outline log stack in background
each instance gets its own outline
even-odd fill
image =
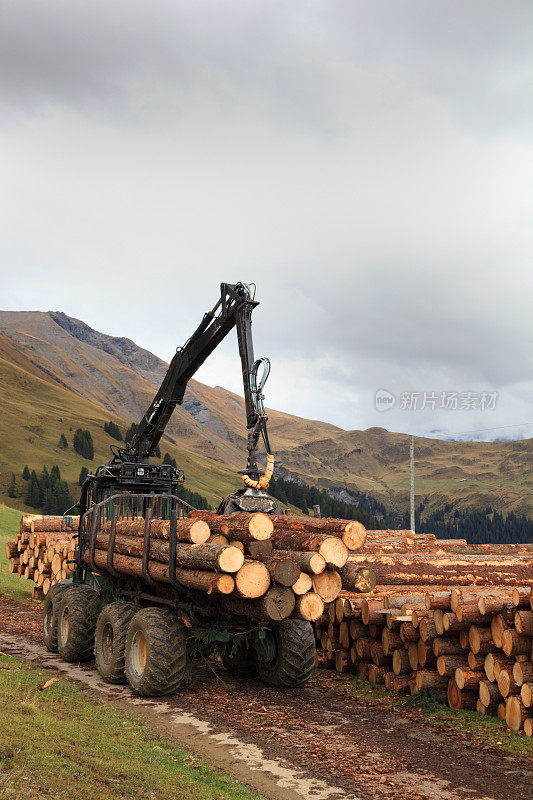
[[[366,542],[356,553],[352,553],[341,573],[343,578],[355,570],[371,566],[379,582],[371,593],[359,594],[343,590],[335,601],[326,605],[325,614],[315,623],[318,666],[356,674],[361,678],[402,694],[411,694],[428,689],[442,692],[451,708],[475,710],[483,714],[497,714],[513,730],[533,735],[533,545],[469,545],[463,540],[438,540],[430,536],[418,536],[409,531],[367,531]]]
[[[63,517],[27,514],[21,517],[20,528],[15,534],[14,540],[6,543],[5,550],[10,572],[32,581],[36,584],[32,593],[33,599],[42,599],[54,583],[72,577],[72,562],[76,540],[75,538],[80,518],[75,516],[68,518],[71,522],[69,530],[61,530]]]

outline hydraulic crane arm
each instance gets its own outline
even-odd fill
[[[252,298],[249,287],[244,283],[230,284],[222,283],[221,296],[214,308],[205,314],[202,321],[185,345],[177,350],[158,391],[140,424],[130,450],[122,452],[127,459],[139,463],[153,455],[176,405],[182,403],[188,382],[209,356],[235,326],[236,327],[243,377],[248,436],[248,463],[243,475],[245,483],[256,488],[266,488],[273,466],[266,426],[267,417],[264,410],[262,390],[270,368],[268,359],[255,360],[251,329],[251,313],[259,303]],[[263,437],[268,457],[267,472],[265,476],[260,476],[256,456],[259,436]],[[258,383],[258,371],[262,364],[265,369]]]

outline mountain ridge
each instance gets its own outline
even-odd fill
[[[166,363],[126,337],[116,337],[96,331],[82,321],[58,311],[44,312],[0,311],[0,356],[2,365],[30,374],[73,394],[90,404],[98,418],[104,413],[126,421],[139,421],[152,399],[166,371]],[[364,430],[345,430],[329,423],[269,409],[269,432],[278,464],[278,473],[326,488],[349,489],[367,493],[394,507],[406,508],[408,485],[408,436],[377,427]],[[415,436],[417,496],[428,496],[430,506],[439,507],[451,501],[461,507],[494,505],[504,512],[511,510],[527,513],[533,512],[533,488],[531,477],[533,462],[533,440],[496,443],[476,442],[451,442]],[[182,406],[177,408],[167,429],[168,441],[189,457],[221,466],[224,486],[227,476],[243,468],[246,450],[244,398],[222,387],[211,387],[191,379]],[[10,428],[4,435],[15,440],[23,435]],[[10,465],[3,463],[3,472]]]

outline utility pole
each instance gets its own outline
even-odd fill
[[[414,492],[414,439],[413,435],[410,435],[410,527],[413,532],[415,531],[415,515]]]

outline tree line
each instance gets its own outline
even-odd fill
[[[282,504],[290,504],[296,506],[306,516],[315,505],[319,506],[322,517],[329,517],[358,520],[368,529],[381,529],[383,526],[373,514],[385,511],[385,507],[363,494],[357,494],[357,504],[344,502],[331,496],[327,491],[306,484],[293,481],[288,481],[282,478],[272,478],[269,485],[268,493]]]
[[[26,464],[23,473],[23,478],[27,483],[25,498],[25,504],[36,509],[42,509],[43,513],[52,515],[61,514],[73,505],[74,501],[70,493],[67,481],[62,480],[59,467],[55,464],[49,471],[45,464],[38,476],[35,470],[30,471]]]
[[[533,543],[533,520],[525,516],[511,512],[505,516],[489,507],[482,510],[452,511],[450,503],[445,508],[432,512],[426,518],[416,519],[416,529],[418,533],[433,533],[438,539],[455,538],[465,539],[469,544],[492,543],[496,544],[519,543]]]

